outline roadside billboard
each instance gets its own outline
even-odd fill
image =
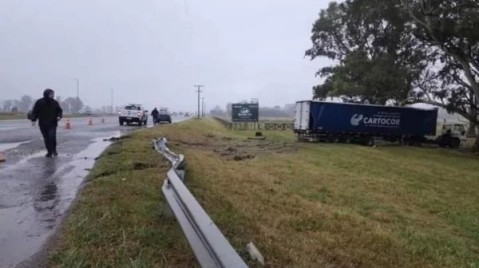
[[[259,104],[257,103],[235,103],[237,104],[232,104],[232,122],[258,122],[259,118]]]

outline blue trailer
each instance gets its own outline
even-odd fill
[[[425,137],[428,136],[435,136],[438,112],[438,109],[427,109],[408,107],[387,106],[344,103],[338,103],[315,101],[298,101],[296,105],[295,126],[294,130],[300,140],[320,140],[334,142],[354,142],[371,145],[374,144],[374,140],[379,138],[393,142],[405,142],[410,144],[425,143],[436,143],[452,147],[459,146],[460,140],[456,138],[447,136],[432,140]]]

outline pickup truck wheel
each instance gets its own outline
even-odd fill
[[[142,123],[144,122],[140,121],[138,122],[139,126],[142,126]]]

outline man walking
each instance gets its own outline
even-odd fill
[[[31,115],[31,121],[35,124],[36,120],[38,120],[41,133],[42,133],[47,151],[46,157],[50,157],[58,155],[56,148],[56,133],[58,122],[62,117],[62,110],[58,102],[54,98],[54,91],[50,89],[46,89],[43,94],[43,98],[37,100],[33,108]]]
[[[153,125],[156,125],[158,123],[158,119],[159,113],[156,107],[155,107],[151,113],[153,120]]]

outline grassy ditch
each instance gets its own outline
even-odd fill
[[[159,189],[168,166],[166,162],[151,149],[151,138],[166,135],[173,151],[185,154],[187,161],[187,185],[227,237],[243,256],[246,243],[252,241],[264,255],[270,267],[479,267],[479,168],[477,156],[453,150],[392,146],[365,147],[341,144],[317,144],[297,143],[291,131],[264,131],[265,140],[253,139],[254,131],[228,131],[218,122],[211,120],[191,120],[180,124],[165,126],[133,134],[131,138],[122,140],[107,151],[97,164],[62,230],[63,235],[50,259],[51,265],[69,267],[89,265],[150,267],[155,266],[191,266],[196,263],[176,222],[159,212],[164,201]]]

